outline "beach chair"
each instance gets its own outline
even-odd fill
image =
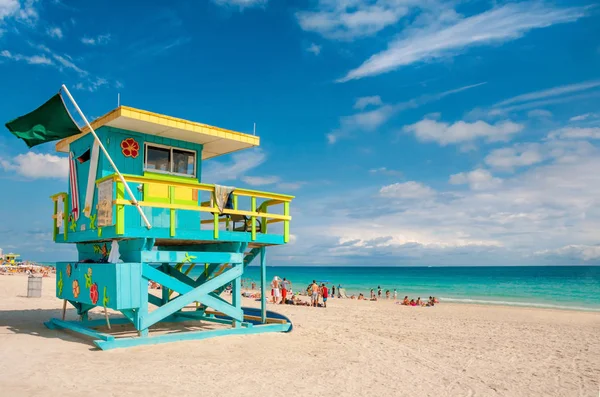
[[[232,231],[238,231],[251,232],[251,218],[243,215],[227,215],[232,223],[233,224]],[[256,219],[256,232],[260,234],[262,226],[260,220]],[[239,227],[235,225],[241,224]]]

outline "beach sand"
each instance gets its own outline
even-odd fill
[[[42,322],[61,315],[62,301],[54,297],[54,278],[44,278],[42,298],[26,298],[27,277],[15,275],[0,277],[0,396],[132,396],[137,395],[208,396],[307,396],[311,395],[346,396],[598,396],[600,376],[600,313],[440,303],[433,308],[403,307],[388,301],[376,302],[330,299],[328,309],[284,305],[268,307],[289,316],[295,325],[292,333],[225,337],[196,341],[100,351],[89,340],[72,333],[48,330]],[[253,299],[244,299],[243,305],[259,306]],[[74,310],[68,310],[67,319],[75,319]],[[93,317],[103,317],[99,310]]]

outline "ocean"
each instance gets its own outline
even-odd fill
[[[389,289],[391,293],[396,289],[400,299],[407,295],[411,298],[435,296],[443,302],[467,303],[567,309],[600,312],[600,266],[500,266],[460,267],[343,267],[339,266],[315,267],[267,266],[267,279],[268,283],[275,276],[284,277],[291,281],[295,291],[305,290],[312,280],[327,281],[330,285],[341,286],[346,289],[348,296],[362,292],[368,297],[370,289],[380,287],[384,290]],[[244,283],[249,285],[253,280],[259,286],[260,276],[260,267],[251,264],[244,273]],[[203,266],[197,266],[189,275],[196,276],[203,271]]]
[[[411,298],[435,296],[443,302],[470,303],[569,309],[573,310],[600,311],[600,266],[519,266],[485,267],[282,267],[267,267],[267,282],[275,276],[290,279],[295,290],[304,290],[312,280],[329,281],[330,285],[341,286],[346,289],[348,295],[363,292],[368,298],[370,289],[380,287],[384,290],[389,289],[392,293],[395,288],[402,299],[406,294]],[[259,283],[261,269],[257,266],[248,266],[243,278]]]

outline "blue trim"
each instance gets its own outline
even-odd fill
[[[288,332],[290,324],[270,324],[251,327],[246,327],[223,329],[207,331],[197,331],[178,333],[173,333],[150,337],[144,337],[120,338],[107,341],[99,340],[95,340],[94,344],[102,350],[107,350],[112,349],[172,342],[180,341],[199,340],[220,336],[235,335],[245,335],[272,332]]]

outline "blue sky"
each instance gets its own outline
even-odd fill
[[[179,1],[165,7],[163,2],[100,2],[0,0],[0,85],[3,96],[0,119],[5,122],[34,108],[67,84],[90,119],[116,108],[118,92],[123,104],[250,133],[256,121],[262,147],[207,162],[205,180],[295,195],[291,244],[271,250],[272,265],[442,265],[595,264],[600,262],[600,147],[600,9],[590,1],[541,1],[333,0],[280,1],[245,0]],[[0,247],[20,252],[27,259],[51,261],[74,258],[73,247],[51,243],[51,194],[67,189],[66,162],[49,143],[30,152],[5,129],[0,136],[0,181],[2,188]]]

